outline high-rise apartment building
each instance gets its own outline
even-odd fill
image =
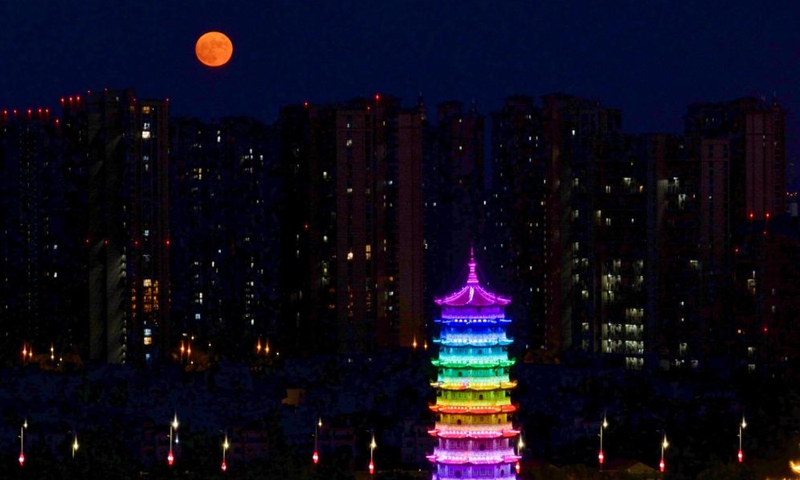
[[[205,351],[210,343],[213,351],[234,358],[251,353],[257,344],[267,344],[276,334],[277,306],[279,302],[276,295],[279,258],[276,209],[278,188],[276,169],[277,152],[272,129],[256,120],[240,116],[210,121],[188,118],[176,118],[171,121],[170,137],[172,264],[172,319],[175,331],[194,352]]]
[[[168,353],[170,341],[169,306],[170,302],[169,261],[168,128],[168,101],[137,100],[132,89],[92,92],[63,101],[64,127],[75,131],[74,137],[79,144],[74,150],[86,160],[88,202],[86,243],[89,275],[89,356],[91,360],[115,363],[156,361]]]
[[[437,105],[437,124],[428,128],[430,140],[424,163],[424,189],[426,280],[431,296],[428,302],[433,306],[433,298],[452,289],[456,277],[452,277],[445,272],[457,273],[469,248],[481,238],[484,226],[485,178],[485,167],[484,116],[478,112],[474,105],[465,111],[461,102],[449,101]]]
[[[25,345],[26,351],[52,355],[53,364],[66,354],[77,353],[84,330],[81,322],[86,309],[83,258],[83,232],[79,211],[83,206],[74,193],[81,187],[64,148],[64,139],[58,118],[47,109],[0,110],[0,194],[2,235],[0,241],[0,299],[3,318],[0,324],[0,346],[6,359],[17,357]]]
[[[283,108],[279,122],[280,152],[284,186],[282,216],[281,294],[283,298],[281,325],[282,349],[299,352],[310,348],[314,351],[367,352],[380,347],[417,345],[423,341],[422,294],[422,200],[421,196],[422,115],[419,111],[401,109],[399,99],[376,95],[372,100],[361,99],[338,105],[302,105]]]

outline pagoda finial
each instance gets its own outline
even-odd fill
[[[471,246],[470,250],[469,271],[467,280],[467,284],[478,284],[479,282],[476,272],[476,262],[474,256],[474,246]]]

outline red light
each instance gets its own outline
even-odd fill
[[[168,465],[171,466],[173,465],[174,459],[173,453],[170,451],[167,457]]]
[[[65,101],[65,100],[63,97],[60,99],[61,103],[64,103]]]
[[[25,453],[21,452],[20,453],[18,460],[20,464],[20,466],[24,466],[25,458],[24,454]]]
[[[663,473],[665,469],[665,462],[662,460],[661,460],[659,465],[660,471],[661,472]]]
[[[166,246],[169,247],[170,245],[170,241],[168,238],[165,242]]]
[[[749,218],[752,220],[754,218],[754,214],[752,211],[749,215]]]
[[[770,214],[768,211],[766,214],[766,218],[768,219],[770,218]]]
[[[303,105],[304,105],[305,108],[308,108],[309,104],[308,101],[304,101]]]
[[[371,460],[369,464],[369,471],[370,475],[374,475],[374,464],[372,460]]]
[[[742,450],[739,450],[738,455],[738,462],[741,463],[743,462],[743,454]]]
[[[81,98],[80,96],[77,96],[76,99],[78,102],[82,99]]]
[[[221,465],[221,469],[224,473],[227,469],[227,466],[225,461],[223,461]]]
[[[375,97],[376,102],[380,100],[380,95],[378,94],[376,94]]]
[[[307,230],[309,229],[309,224],[307,223],[304,224],[304,229]]]
[[[104,245],[108,245],[109,242],[108,239],[104,239]]]
[[[604,461],[604,455],[602,451],[600,451],[598,455],[598,460],[600,462],[598,463],[602,465]]]
[[[73,101],[73,97],[69,97],[68,99],[70,103]]]
[[[521,470],[521,465],[519,461],[517,461],[515,467],[517,475],[518,474],[520,474]]]
[[[766,327],[763,327],[764,334],[765,333],[769,332],[768,331],[768,327],[764,326]]]
[[[312,456],[312,459],[314,464],[318,464],[319,458],[318,452],[316,451],[315,451]]]

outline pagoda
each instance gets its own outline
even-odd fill
[[[437,370],[437,380],[431,384],[436,390],[436,404],[429,407],[436,415],[436,426],[428,432],[439,440],[428,459],[435,464],[433,480],[478,479],[517,479],[520,457],[514,449],[514,442],[520,431],[514,428],[510,417],[518,408],[511,403],[511,391],[517,384],[509,379],[509,370],[514,361],[508,357],[508,347],[512,342],[505,332],[510,320],[505,318],[504,309],[512,300],[496,295],[479,284],[473,250],[471,250],[466,284],[450,295],[435,300],[441,308],[441,318],[435,320],[440,326],[439,345],[439,358],[432,361]]]

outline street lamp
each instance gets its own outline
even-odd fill
[[[661,458],[659,466],[661,474],[665,471],[665,461],[664,459],[665,455],[665,451],[669,445],[668,441],[667,440],[666,434],[664,432],[663,439],[661,445]]]
[[[225,438],[223,443],[222,446],[222,452],[223,456],[222,460],[221,469],[224,473],[227,469],[226,458],[226,452],[230,445],[228,439],[227,434],[225,434]]]
[[[173,445],[173,434],[177,429],[179,425],[176,412],[173,420],[170,424],[169,445],[169,452],[167,457],[168,465],[172,466],[174,462]]]
[[[374,467],[373,454],[374,450],[377,446],[375,440],[374,433],[373,431],[372,438],[370,445],[370,455],[369,472],[371,476],[374,475],[375,465]]]
[[[743,430],[747,426],[744,415],[740,424],[739,425],[739,435],[738,433],[739,441],[738,462],[743,464],[743,450],[742,446],[743,436]]]
[[[27,427],[27,420],[25,419],[21,427],[20,432],[20,454],[18,460],[21,467],[24,466],[25,459],[24,450],[24,431]]]
[[[313,462],[316,466],[319,460],[318,447],[318,431],[322,424],[321,420],[321,416],[318,417],[318,421],[315,425],[314,444],[314,451],[312,457]]]
[[[608,425],[605,413],[604,415],[603,422],[602,422],[599,435],[600,437],[600,449],[598,455],[598,460],[601,471],[604,462],[603,441],[603,432],[607,427]]]

